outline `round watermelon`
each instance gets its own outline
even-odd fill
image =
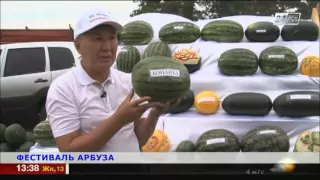
[[[225,75],[234,75],[239,76],[250,75],[255,74],[258,68],[259,62],[258,56],[255,53],[250,50],[241,48],[234,48],[236,49],[231,49],[226,51],[222,53],[218,60],[218,67],[221,73]]]
[[[154,56],[142,60],[134,66],[132,73],[132,83],[134,91],[141,97],[148,96],[152,97],[152,101],[160,101],[162,102],[173,101],[179,98],[183,97],[190,87],[190,76],[188,71],[184,65],[176,61],[169,57],[159,56]]]
[[[197,152],[239,152],[240,150],[240,144],[238,139],[236,135],[233,133],[227,130],[223,129],[214,129],[216,130],[211,130],[207,131],[200,136],[197,141],[196,146]]]
[[[260,53],[259,60],[259,66],[262,72],[269,75],[290,75],[296,72],[296,71],[298,67],[298,58],[295,52],[292,50],[286,47],[282,46],[272,46],[267,48]]]
[[[200,30],[198,26],[193,23],[189,22],[172,22],[162,27],[159,32],[159,39],[163,42],[170,44],[189,43],[195,42],[200,36]]]
[[[273,42],[277,40],[280,34],[280,30],[278,26],[270,22],[266,21],[260,21],[262,22],[257,22],[250,25],[249,25],[245,31],[245,35],[247,39],[251,42]]]
[[[54,136],[53,135],[52,130],[50,124],[48,120],[44,120],[46,121],[42,121],[35,126],[33,130],[33,137],[35,141],[39,144],[43,146],[54,146],[56,145]]]
[[[140,54],[139,50],[135,47],[130,45],[129,45],[122,47],[122,48],[119,53],[118,52],[116,63],[118,71],[119,70],[126,73],[131,73],[134,66],[134,65],[140,61]]]
[[[31,147],[33,147],[35,143],[30,141],[27,141],[21,145],[20,146],[17,150],[17,152],[29,152]]]
[[[13,124],[9,126],[5,129],[4,135],[6,142],[13,146],[18,146],[25,142],[26,138],[26,130],[19,124]]]
[[[175,151],[178,152],[196,152],[196,148],[194,143],[193,142],[188,140],[183,140],[185,141],[180,142],[177,147]]]
[[[0,143],[0,152],[10,152],[14,151],[14,147],[13,149],[8,143]]]
[[[5,129],[7,128],[4,124],[0,123],[0,143],[5,142],[4,133],[5,133]]]
[[[34,142],[33,133],[34,132],[26,132],[26,141]]]
[[[150,43],[147,47],[144,52],[143,57],[144,58],[155,56],[162,56],[171,57],[171,51],[169,47],[166,43],[160,42],[152,42],[154,43]]]
[[[307,21],[303,20],[304,21],[299,21],[299,24],[297,25],[285,25],[281,30],[281,36],[284,41],[314,41],[318,40],[319,34],[318,36],[319,27],[315,23],[311,21]]]
[[[123,26],[123,31],[121,31],[118,35],[118,40],[125,45],[147,45],[153,38],[153,29],[151,25],[145,21],[137,20],[138,21],[133,21],[128,23]]]
[[[179,105],[173,107],[169,107],[168,113],[174,114],[181,113],[188,111],[194,104],[194,98],[195,96],[193,91],[189,89],[183,97],[182,97]]]
[[[243,40],[244,34],[244,30],[242,26],[242,25],[235,21],[229,20],[214,20],[205,25],[201,31],[201,38],[204,40],[208,41],[227,42],[239,42]]]
[[[274,126],[260,126],[246,133],[242,141],[241,142],[241,151],[244,152],[288,152],[290,147],[290,145],[289,138],[284,130],[278,127]]]

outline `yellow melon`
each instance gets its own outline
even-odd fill
[[[316,56],[307,56],[301,61],[300,66],[300,72],[302,75],[306,75],[312,77],[319,77],[320,75],[320,58]]]
[[[204,91],[199,93],[198,93],[195,98],[194,105],[196,109],[199,113],[208,115],[209,114],[214,114],[218,111],[220,107],[220,103],[219,98],[217,94],[211,91]]]
[[[167,134],[164,132],[160,130],[155,130],[155,131],[152,136],[151,136],[147,142],[141,149],[144,152],[168,152],[170,149],[170,142]]]

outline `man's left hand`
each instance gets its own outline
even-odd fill
[[[177,100],[165,103],[163,103],[156,107],[152,108],[148,116],[148,117],[150,116],[152,118],[157,118],[161,116],[163,114],[167,112],[170,107],[174,107],[180,105],[181,101],[181,99],[177,99]]]

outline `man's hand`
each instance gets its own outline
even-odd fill
[[[147,102],[151,100],[151,98],[149,97],[143,97],[141,98],[136,100],[132,100],[132,99],[134,95],[134,91],[132,90],[126,98],[118,108],[116,112],[115,111],[115,115],[119,121],[121,121],[123,125],[130,123],[137,120],[141,118],[142,115],[147,109],[159,106],[162,103],[152,102]]]
[[[163,114],[169,111],[167,110],[171,107],[179,106],[181,102],[181,99],[177,99],[177,100],[165,103],[162,103],[157,106],[153,107],[150,112],[148,116],[149,118],[149,115],[151,119],[158,118]]]

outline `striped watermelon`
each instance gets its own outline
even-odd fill
[[[288,75],[292,74],[297,70],[298,66],[298,58],[295,52],[292,50],[286,47],[282,46],[273,46],[267,48],[260,53],[259,62],[259,66],[262,72],[269,75]]]
[[[117,56],[116,65],[117,65],[117,69],[123,72],[127,73],[131,73],[134,66],[134,65],[140,61],[140,54],[139,50],[135,47],[131,45],[126,45],[128,46],[124,46],[120,51]]]
[[[143,55],[143,59],[144,58],[155,56],[160,56],[171,57],[171,51],[169,47],[166,43],[160,42],[154,42],[150,44],[149,44],[145,50]]]
[[[274,126],[261,126],[254,129],[253,129],[246,133],[241,142],[241,151],[244,152],[288,152],[290,147],[290,145],[289,138],[284,130],[278,127]]]
[[[231,49],[226,51],[222,53],[218,61],[218,67],[221,73],[227,75],[239,75],[237,76],[251,75],[255,73],[258,69],[259,60],[257,55],[253,52],[251,50],[240,48],[234,48],[236,49]]]
[[[170,44],[189,43],[195,42],[199,37],[200,39],[200,30],[198,26],[190,22],[172,22],[174,23],[170,23],[162,27],[159,32],[159,39],[164,42]]]
[[[223,129],[213,129],[215,130],[210,130],[203,133],[198,139],[196,143],[196,146],[197,152],[240,152],[240,143],[236,135],[233,133],[227,130]]]
[[[39,144],[43,146],[55,146],[55,140],[53,136],[51,127],[49,121],[45,120],[46,121],[42,121],[34,127],[33,132],[33,137],[35,141]]]
[[[123,28],[123,31],[118,34],[118,40],[124,44],[125,45],[147,45],[153,38],[153,30],[152,26],[148,23],[144,21],[138,20],[139,21],[134,21],[126,24]]]
[[[192,141],[188,140],[183,140],[185,141],[180,142],[177,147],[175,151],[178,152],[196,152],[196,148],[195,145]]]
[[[132,85],[134,90],[139,97],[150,96],[152,99],[152,101],[157,101],[166,102],[175,100],[185,95],[190,87],[190,76],[188,71],[184,65],[177,61],[176,61],[169,57],[157,56],[149,57],[140,61],[140,62],[135,65],[132,71]]]
[[[237,22],[229,20],[217,20],[209,23],[204,26],[201,32],[201,38],[204,40],[208,41],[227,42],[241,42],[244,36],[244,30],[242,26],[242,25]]]

